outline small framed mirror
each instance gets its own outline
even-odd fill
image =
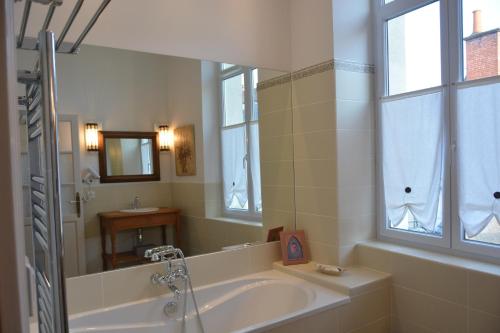
[[[148,181],[155,181],[160,180],[159,154],[157,132],[130,132],[108,131],[99,131],[99,166],[101,178],[100,179],[101,183],[131,182]]]

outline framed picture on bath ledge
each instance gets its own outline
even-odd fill
[[[309,260],[309,254],[307,244],[305,240],[305,234],[303,230],[299,230],[298,231],[280,232],[280,238],[282,255],[283,265],[306,264]]]

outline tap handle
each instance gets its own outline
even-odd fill
[[[177,250],[171,245],[163,245],[165,246],[161,246],[149,249],[146,250],[144,256],[145,258],[149,258],[153,261],[157,261],[164,260],[168,255],[168,257],[175,256],[177,252]]]

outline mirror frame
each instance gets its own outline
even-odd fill
[[[107,183],[130,182],[154,181],[158,181],[161,179],[160,170],[159,155],[158,134],[155,132],[140,132],[118,131],[99,131],[99,138],[98,151],[99,161],[100,183]],[[126,175],[108,176],[107,171],[106,154],[107,156],[105,141],[108,138],[112,138],[119,139],[121,138],[152,139],[153,166],[153,174],[149,175]]]

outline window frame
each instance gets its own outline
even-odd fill
[[[458,87],[465,85],[476,85],[494,82],[500,82],[500,76],[475,80],[465,81],[464,75],[463,25],[462,0],[395,0],[385,5],[385,0],[379,0],[375,7],[375,18],[373,22],[375,35],[376,81],[376,137],[378,158],[376,163],[377,201],[377,224],[378,238],[384,240],[410,244],[429,249],[440,249],[446,252],[458,252],[462,254],[482,257],[486,256],[496,262],[500,262],[500,245],[467,241],[464,236],[464,230],[458,217],[458,195],[457,191],[458,179],[455,150],[457,137],[456,102]],[[443,110],[445,118],[444,165],[443,206],[443,235],[441,239],[435,236],[388,228],[387,223],[383,184],[382,161],[381,108],[383,100],[388,99],[407,97],[430,92],[441,88],[443,92]],[[441,65],[441,86],[396,95],[388,96],[388,56],[387,21],[428,5],[440,1]]]
[[[222,213],[224,217],[240,219],[261,224],[262,218],[262,211],[257,212],[255,208],[255,203],[252,174],[251,147],[251,140],[249,139],[250,131],[250,125],[257,124],[259,120],[252,120],[253,103],[252,96],[253,98],[252,86],[253,82],[252,71],[257,68],[236,65],[223,69],[223,63],[219,63],[220,113],[220,134],[221,159],[222,199]],[[223,142],[222,133],[225,129],[233,128],[245,126],[246,132],[246,152],[247,182],[248,210],[228,209],[225,204],[223,180],[223,171],[224,165],[222,147]],[[244,82],[245,90],[244,99],[245,109],[244,122],[227,126],[224,126],[224,96],[223,81],[242,74],[244,75]]]

